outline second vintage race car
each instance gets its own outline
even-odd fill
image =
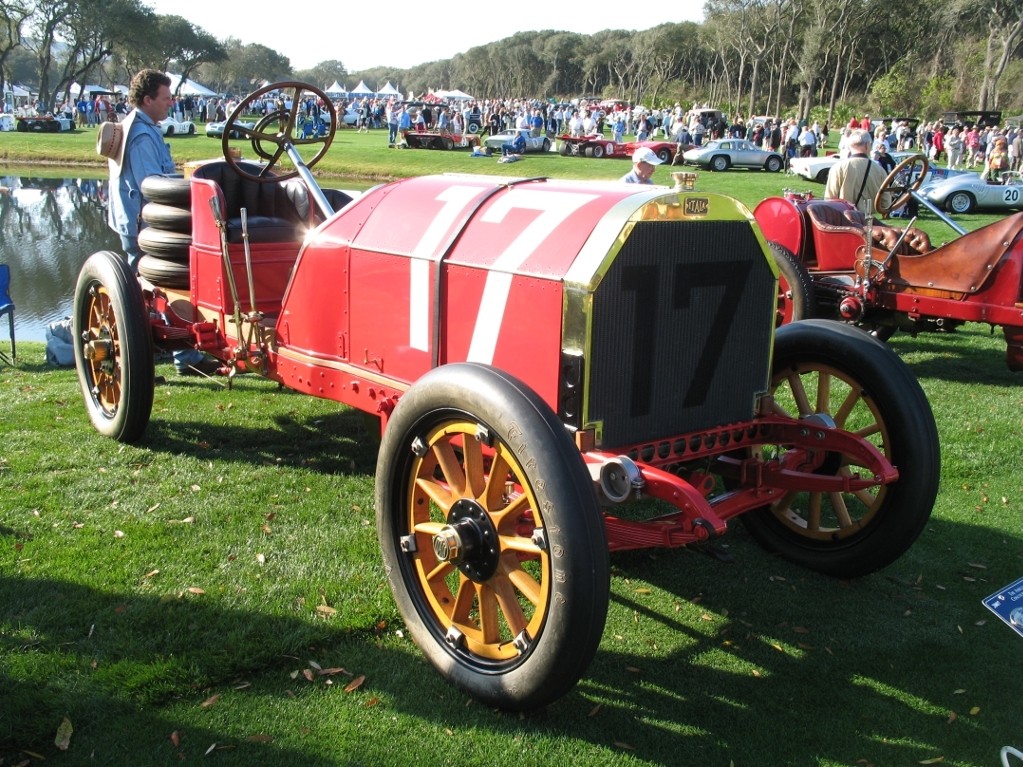
[[[714,140],[707,144],[689,149],[683,155],[684,164],[695,165],[717,171],[723,171],[734,168],[759,169],[778,173],[784,166],[784,158],[777,152],[761,149],[748,140],[730,138]]]
[[[647,141],[617,142],[598,134],[588,136],[578,137],[567,135],[558,136],[558,151],[565,156],[580,156],[598,158],[611,158],[628,159],[640,146],[649,148],[665,163],[672,163],[679,148],[677,143],[670,141]]]
[[[927,524],[939,483],[939,442],[929,404],[910,370],[887,346],[854,328],[815,320],[776,328],[778,269],[749,210],[729,197],[643,185],[455,174],[401,180],[353,196],[319,187],[310,169],[328,150],[337,128],[336,116],[323,137],[296,137],[297,112],[281,112],[260,131],[241,126],[238,117],[270,90],[324,96],[311,85],[286,81],[255,91],[235,109],[224,132],[243,131],[260,163],[239,161],[224,138],[224,159],[199,165],[189,179],[147,178],[148,251],[137,278],[119,254],[102,250],[87,259],[78,278],[73,319],[76,363],[85,409],[99,433],[124,442],[144,441],[154,402],[154,349],[201,349],[221,362],[223,375],[253,374],[296,391],[353,406],[379,419],[381,436],[376,473],[375,519],[386,577],[408,632],[438,672],[485,704],[515,711],[543,706],[569,691],[584,674],[601,641],[609,600],[609,551],[683,546],[715,539],[740,517],[763,546],[819,572],[847,579],[881,569],[905,552]],[[161,233],[162,221],[191,226]]]
[[[777,259],[782,275],[778,320],[786,322],[813,316],[847,321],[885,339],[898,330],[914,333],[931,330],[949,330],[966,322],[979,322],[1001,327],[1006,341],[1006,363],[1011,370],[1023,369],[1023,211],[967,233],[923,195],[922,182],[928,175],[928,161],[921,155],[908,157],[891,172],[875,198],[874,206],[882,216],[901,207],[912,197],[937,215],[962,236],[935,248],[926,234],[909,225],[892,227],[882,221],[868,222],[856,208],[843,200],[816,200],[810,195],[796,193],[762,201],[753,212]],[[893,199],[889,208],[882,207],[882,194],[891,190]]]

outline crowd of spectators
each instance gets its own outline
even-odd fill
[[[387,130],[388,143],[395,144],[405,130],[495,134],[511,131],[530,134],[583,136],[608,133],[620,143],[627,135],[639,140],[661,137],[687,147],[726,137],[748,139],[755,145],[781,153],[786,159],[829,152],[849,153],[844,143],[853,130],[866,130],[874,137],[873,157],[885,167],[894,163],[891,152],[921,151],[932,161],[953,170],[979,170],[993,180],[1003,171],[1021,169],[1021,129],[1007,126],[981,128],[966,124],[945,125],[940,119],[914,125],[909,121],[873,120],[869,114],[853,118],[837,132],[826,123],[769,117],[728,116],[700,104],[652,110],[613,100],[581,99],[569,104],[537,99],[481,99],[448,103],[367,97],[335,100],[329,106],[312,99],[302,106],[311,120],[326,120],[325,109],[334,109],[340,120],[360,131]],[[179,120],[222,121],[234,111],[238,100],[219,97],[183,96],[175,99],[172,108]],[[99,96],[77,100],[78,124],[91,127],[109,119],[120,120],[128,109],[124,97]],[[291,107],[283,98],[269,96],[255,108],[258,114]]]

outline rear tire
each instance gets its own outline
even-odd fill
[[[109,251],[100,251],[91,256],[82,267],[76,287],[73,317],[73,333],[76,367],[87,411],[97,432],[121,442],[134,443],[143,436],[151,414],[154,396],[155,375],[152,340],[146,307],[137,281],[123,257]]]

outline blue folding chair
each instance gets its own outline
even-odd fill
[[[6,314],[9,320],[9,330],[11,349],[11,353],[9,358],[4,352],[0,351],[0,359],[12,366],[16,361],[16,352],[14,326],[14,312],[15,306],[10,296],[10,267],[6,264],[0,264],[0,317]]]

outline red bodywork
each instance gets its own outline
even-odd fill
[[[236,309],[209,198],[218,196],[225,211],[224,191],[211,179],[192,177],[193,239],[190,254],[190,294],[144,284],[155,341],[166,349],[195,346],[223,360],[235,372],[254,371],[300,392],[341,402],[379,416],[384,426],[399,397],[425,372],[449,362],[474,361],[510,371],[543,398],[570,427],[592,475],[617,456],[630,456],[642,471],[646,495],[666,502],[674,511],[653,520],[636,522],[604,516],[611,550],[690,544],[724,532],[728,519],[771,502],[786,490],[850,492],[896,481],[898,472],[873,445],[839,429],[808,430],[795,420],[771,416],[768,397],[777,273],[747,210],[727,197],[613,183],[603,185],[452,175],[405,180],[372,189],[322,223],[311,215],[303,238],[274,242],[251,241],[249,254],[256,311],[251,311],[245,249],[240,240],[227,246],[239,300]],[[636,297],[612,293],[605,276],[617,268],[656,270],[642,233],[662,233],[658,246],[686,254],[673,274],[698,275],[716,300],[737,299],[732,315],[688,298],[681,304],[670,299],[671,280],[655,278],[636,285],[637,297],[652,290],[649,316],[633,329],[617,304]],[[693,470],[684,478],[671,469],[714,459],[730,466],[738,489],[720,496],[708,474]],[[866,473],[839,477],[818,471],[830,449],[856,457]],[[784,459],[764,464],[755,448],[764,443],[788,445]],[[684,354],[643,355],[633,346],[674,343]],[[723,233],[734,239],[729,258],[746,258],[739,270],[716,252]],[[632,394],[632,415],[622,403],[622,389],[646,388],[646,406]],[[741,292],[728,283],[742,271]],[[707,313],[722,320],[710,327]]]
[[[629,159],[636,150],[641,147],[648,147],[665,162],[672,162],[679,148],[677,142],[667,141],[649,141],[617,142],[598,134],[582,137],[575,137],[568,135],[562,135],[558,137],[560,154],[567,156],[583,156],[587,157]]]
[[[1023,370],[1023,214],[1019,212],[924,253],[902,252],[892,255],[875,245],[871,253],[869,276],[864,274],[867,238],[863,226],[820,226],[822,206],[843,214],[854,207],[843,201],[812,200],[812,196],[798,195],[765,199],[753,212],[767,240],[780,244],[798,258],[814,280],[820,313],[827,314],[843,307],[851,321],[900,327],[912,332],[950,326],[964,322],[980,322],[1002,327],[1007,341],[1007,363],[1011,370]]]

